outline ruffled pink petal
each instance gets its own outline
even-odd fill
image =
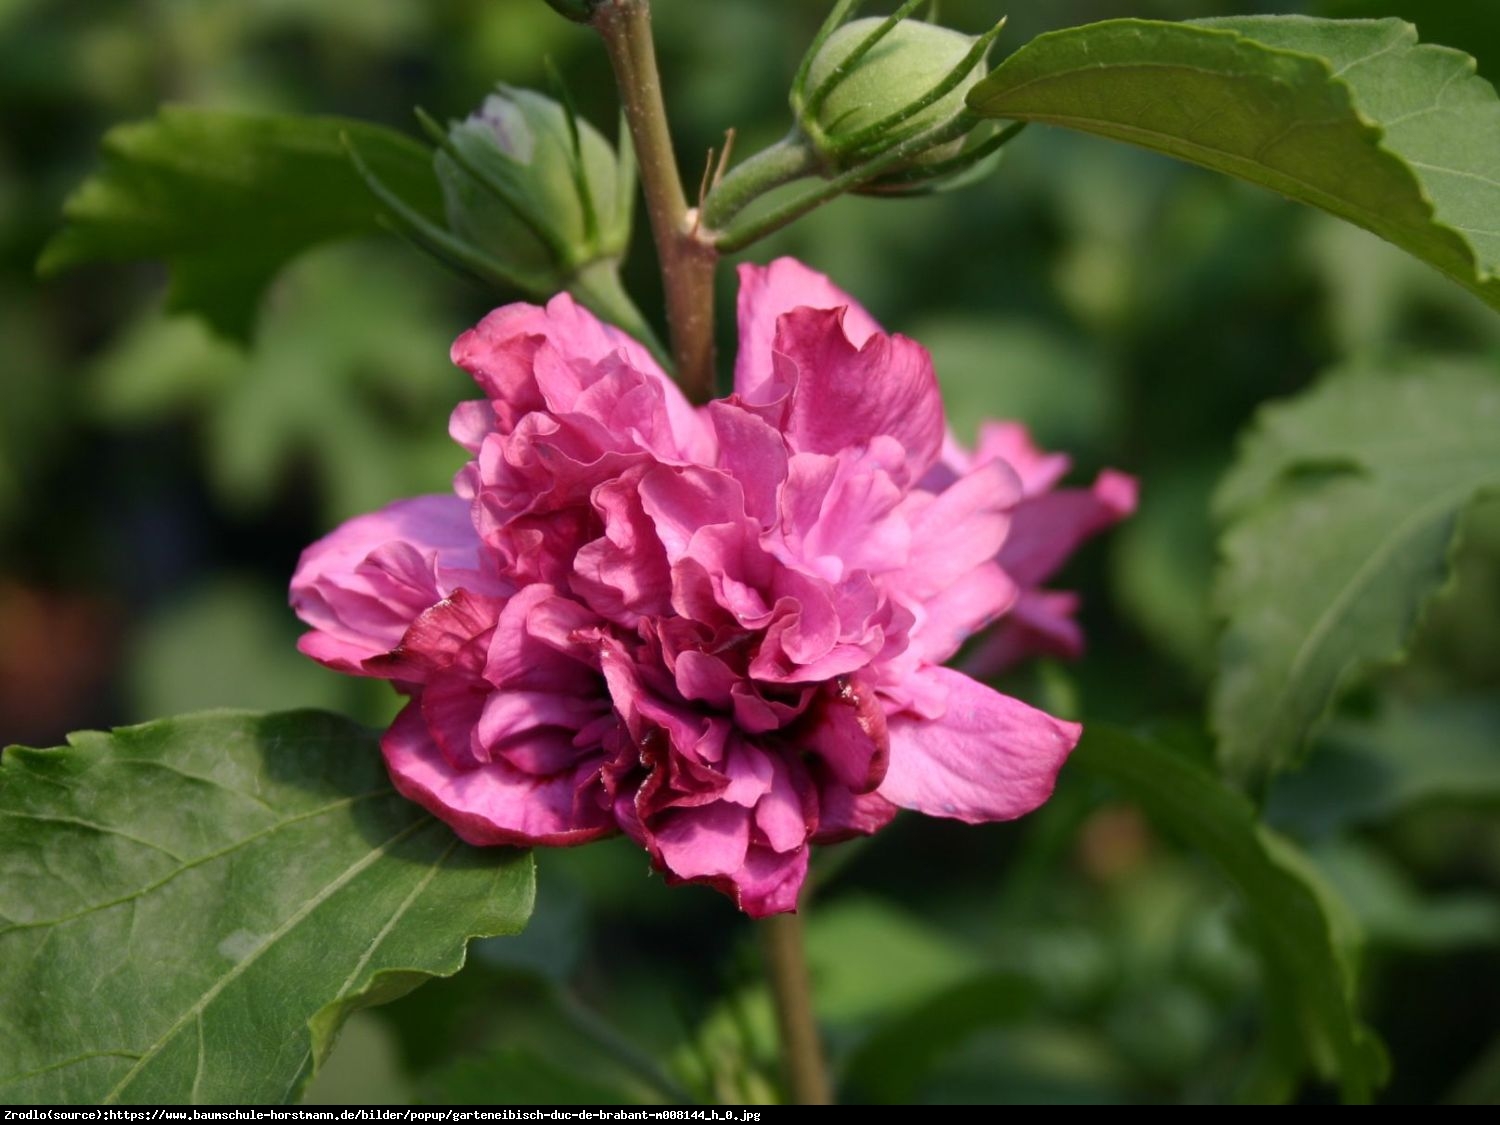
[[[498,617],[483,669],[485,680],[501,690],[528,690],[587,697],[598,693],[597,650],[578,635],[601,625],[597,617],[575,601],[560,596],[553,588],[538,583],[521,590],[507,603]]]
[[[802,849],[816,826],[815,802],[810,799],[810,786],[800,766],[793,760],[779,755],[770,759],[774,772],[770,791],[756,803],[754,810],[755,837],[774,852],[787,853]]]
[[[888,769],[890,746],[885,710],[875,691],[857,677],[840,677],[823,688],[806,721],[805,732],[797,739],[806,750],[820,758],[840,787],[854,794],[871,792],[880,785]]]
[[[731,738],[724,759],[724,771],[729,782],[722,795],[723,801],[749,809],[753,808],[774,789],[777,773],[773,758],[745,738]]]
[[[867,666],[883,646],[884,635],[878,626],[845,631],[844,625],[850,620],[859,621],[860,614],[841,615],[837,590],[789,571],[779,576],[778,589],[786,593],[778,599],[758,650],[748,669],[753,678],[769,684],[808,684],[822,682]]]
[[[447,822],[463,840],[474,845],[563,846],[583,843],[616,832],[596,779],[597,767],[588,765],[549,776],[530,775],[499,761],[471,769],[455,769],[429,736],[418,702],[411,703],[401,713],[380,742],[396,789]]]
[[[804,309],[790,311],[778,321],[775,346],[776,380],[790,389],[784,401],[761,408],[773,425],[778,425],[793,450],[833,454],[861,447],[880,435],[894,438],[906,452],[907,481],[917,481],[938,458],[945,431],[943,405],[929,353],[917,343],[899,335],[874,334],[857,347],[849,341],[840,322],[841,312]]]
[[[998,557],[1000,564],[1023,585],[1036,585],[1052,575],[1082,542],[1131,514],[1137,505],[1138,487],[1134,478],[1112,470],[1104,470],[1089,490],[1073,489],[1061,490],[1030,498],[1017,506],[1009,535]]]
[[[488,400],[471,400],[458,403],[450,414],[449,436],[472,455],[478,453],[486,437],[496,429],[497,420],[494,408]]]
[[[1005,571],[996,563],[986,562],[964,574],[938,593],[920,602],[919,615],[908,634],[910,655],[920,661],[940,665],[950,659],[968,639],[1005,614],[1014,614],[1025,596]]]
[[[1019,701],[996,692],[953,670],[938,667],[931,672],[948,691],[947,709],[941,718],[922,720],[899,714],[888,721],[892,758],[879,794],[894,804],[934,816],[950,817],[970,823],[1013,819],[1034,810],[1051,795],[1059,769],[1082,733],[1079,724],[1058,720]]]
[[[1071,459],[1065,454],[1044,452],[1035,445],[1027,428],[1019,422],[988,421],[981,424],[972,464],[980,465],[999,460],[1008,464],[1020,478],[1026,497],[1036,496],[1054,487],[1070,469]]]
[[[874,572],[900,570],[908,564],[911,548],[911,526],[897,511],[906,493],[883,466],[866,456],[847,453],[836,456],[800,452],[791,458],[780,500],[783,559],[836,584],[850,571],[862,569]]]
[[[744,865],[750,839],[751,817],[749,810],[724,800],[697,807],[670,810],[649,821],[648,832],[660,861],[667,871],[681,879],[692,880],[731,875]]]
[[[723,800],[697,807],[681,808],[637,821],[648,848],[671,882],[701,882],[730,896],[739,908],[754,917],[795,909],[798,893],[807,873],[807,842],[815,826],[816,801],[803,778],[797,779],[785,758],[762,755],[774,772],[769,790],[750,808]]]
[[[670,449],[691,460],[712,460],[712,439],[697,412],[672,380],[667,378],[645,348],[619,329],[606,325],[563,293],[543,307],[518,303],[496,310],[454,343],[451,360],[473,376],[489,400],[499,432],[510,433],[527,414],[545,410],[560,414],[622,410],[629,421],[650,448]],[[600,391],[600,382],[614,384]],[[459,431],[468,437],[467,423]]]
[[[604,535],[580,547],[574,558],[570,590],[604,618],[633,629],[643,616],[662,616],[670,611],[671,575],[668,559],[654,525],[642,502],[636,473],[597,486],[592,495],[592,506],[603,522]]]
[[[478,724],[492,689],[479,678],[459,675],[437,677],[414,696],[414,702],[419,708],[427,734],[446,762],[456,771],[466,771],[491,762],[490,750],[481,739]]]
[[[965,671],[975,676],[988,677],[1000,674],[1025,659],[1045,654],[1074,660],[1083,653],[1083,633],[1075,618],[1081,600],[1075,593],[1063,591],[1030,590],[1022,593],[999,627],[981,642],[975,652],[965,662]]]
[[[820,789],[819,800],[820,804],[818,829],[810,842],[816,844],[838,843],[861,835],[871,835],[887,825],[899,811],[898,807],[876,792],[855,794],[837,783],[827,783]]]
[[[490,760],[503,759],[527,773],[549,775],[572,766],[591,753],[597,756],[597,748],[577,747],[574,734],[605,710],[597,702],[553,693],[499,690],[488,693],[475,728],[478,740],[487,747]]]
[[[470,520],[468,505],[455,496],[435,495],[400,501],[371,514],[354,518],[304,550],[290,584],[290,603],[298,615],[314,629],[299,644],[305,653],[342,671],[365,675],[364,661],[394,650],[415,618],[461,585],[489,596],[509,592],[503,583],[480,574],[479,541]]]
[[[715,628],[729,623],[750,630],[763,628],[772,618],[775,601],[768,601],[766,592],[775,577],[774,559],[761,547],[754,522],[747,519],[737,524],[721,524],[704,527],[694,533],[682,558],[672,567],[673,608],[680,616]]]
[[[491,312],[474,328],[460,335],[451,349],[451,361],[472,375],[490,400],[502,411],[502,424],[514,425],[514,416],[503,416],[503,412],[523,413],[543,407],[534,372],[536,350],[547,345],[568,361],[591,365],[617,353],[636,370],[657,376],[662,382],[669,383],[647,350],[625,333],[603,323],[566,294],[559,294],[542,307],[526,303],[509,304]]]
[[[482,669],[489,636],[499,618],[504,603],[499,599],[473,594],[464,589],[459,589],[420,614],[407,630],[399,644],[390,652],[369,658],[363,663],[366,673],[407,682],[423,682],[436,673],[457,665],[472,674]]]
[[[787,852],[779,852],[769,847],[753,845],[749,848],[744,863],[739,869],[725,877],[703,880],[730,897],[739,909],[754,919],[774,914],[795,911],[800,891],[808,871],[809,853],[806,847]]]
[[[718,525],[735,526],[748,541],[758,539],[757,529],[746,517],[742,488],[735,479],[720,471],[694,466],[675,467],[658,466],[644,473],[639,486],[641,503],[654,524],[657,537],[670,563],[676,563],[687,555],[695,535],[700,529]]]
[[[857,349],[880,328],[861,305],[826,277],[791,258],[782,257],[763,267],[747,263],[739,266],[738,324],[739,346],[735,370],[735,393],[754,403],[762,403],[781,396],[768,385],[775,382],[772,359],[779,317],[797,308],[845,310],[841,330]]]
[[[716,434],[718,449],[718,467],[736,480],[742,489],[746,512],[760,522],[762,528],[770,529],[776,523],[779,491],[787,477],[788,457],[785,442],[780,433],[755,414],[722,399],[708,404],[707,413]]]
[[[902,573],[892,577],[892,585],[917,600],[931,598],[996,556],[1013,533],[1013,509],[1020,497],[1019,481],[1006,465],[996,462],[978,467],[935,496],[922,492],[911,493],[904,510],[911,529],[912,550]]]

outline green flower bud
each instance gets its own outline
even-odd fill
[[[814,139],[823,139],[832,149],[902,111],[944,80],[966,58],[976,39],[930,23],[903,21],[895,25],[857,60],[842,78],[834,82],[814,113],[803,115],[802,126]],[[815,55],[807,71],[806,90],[817,91],[849,57],[885,21],[874,17],[851,21],[833,32]],[[965,94],[983,75],[982,62],[976,61],[948,93],[901,123],[902,132],[926,130],[953,119],[964,107]]]
[[[533,91],[501,86],[466,120],[452,126],[434,159],[450,231],[515,275],[531,279],[534,287],[550,291],[561,289],[585,264],[623,256],[629,241],[634,167],[618,159],[611,145],[591,125],[574,117],[570,108]]]
[[[824,28],[802,67],[790,98],[800,132],[817,155],[825,175],[838,174],[877,158],[904,143],[916,143],[918,149],[860,189],[871,192],[929,190],[937,181],[970,169],[994,148],[986,143],[997,133],[995,125],[968,116],[964,96],[985,74],[985,54],[1004,22],[983,35],[971,36],[932,24],[904,18],[916,5],[909,3],[890,19],[866,18]],[[841,5],[829,22],[837,21],[849,5]],[[924,135],[934,137],[931,145],[920,147]]]

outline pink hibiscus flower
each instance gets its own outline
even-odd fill
[[[475,844],[576,844],[622,830],[642,845],[669,880],[709,883],[756,917],[795,908],[811,845],[877,831],[901,808],[973,822],[1016,818],[1044,802],[1080,730],[943,666],[970,635],[1000,620],[995,660],[1078,647],[1072,596],[1037,589],[1081,540],[1134,508],[1134,482],[1108,472],[1088,491],[1051,491],[1067,462],[1038,453],[1018,425],[987,430],[974,457],[949,439],[929,354],[910,339],[883,333],[865,311],[822,276],[785,259],[741,268],[740,347],[732,396],[694,409],[638,344],[559,295],[544,308],[520,304],[499,309],[454,343],[453,360],[474,377],[486,398],[456,408],[450,432],[472,455],[450,495],[409,499],[351,521],[306,550],[292,581],[292,605],[312,628],[300,642],[305,653],[342,671],[388,678],[411,699],[381,742],[395,785]]]

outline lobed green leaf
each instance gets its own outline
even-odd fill
[[[1222,765],[1234,778],[1254,783],[1299,761],[1306,742],[1343,691],[1371,668],[1400,658],[1427,602],[1448,578],[1448,560],[1463,513],[1479,494],[1500,488],[1500,380],[1484,366],[1450,363],[1396,372],[1351,370],[1329,378],[1295,400],[1266,407],[1220,490],[1216,505],[1228,524],[1216,588],[1216,603],[1226,622],[1211,710]]]
[[[66,748],[5,750],[0,769],[0,1100],[13,1103],[261,1103],[293,1100],[327,1053],[349,1011],[394,998],[431,977],[453,974],[463,965],[468,938],[518,932],[530,914],[534,890],[530,854],[507,849],[469,849],[442,823],[393,792],[374,735],[338,717],[309,711],[270,715],[216,712],[74,737]]]
[[[1250,181],[1339,216],[1381,236],[1436,267],[1495,307],[1500,307],[1500,105],[1492,85],[1476,76],[1474,60],[1453,49],[1417,43],[1416,29],[1401,20],[1331,20],[1292,16],[1263,16],[1176,23],[1129,19],[1108,21],[1041,35],[1012,54],[967,96],[970,109],[984,116],[1051,124],[1124,141]]]
[[[341,118],[239,113],[168,106],[151,119],[115,127],[103,138],[104,165],[69,197],[64,208],[66,225],[44,248],[37,267],[44,276],[96,261],[164,260],[170,269],[169,309],[201,313],[219,333],[242,341],[250,336],[263,291],[281,267],[308,248],[323,242],[380,231],[381,208],[355,171],[346,149],[346,137],[380,179],[424,216],[441,223],[442,203],[429,152],[414,140],[384,127]]]

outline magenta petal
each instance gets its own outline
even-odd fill
[[[560,596],[549,586],[534,583],[517,593],[500,612],[483,667],[484,678],[502,690],[533,690],[568,695],[584,696],[593,693],[599,685],[593,670],[593,653],[588,646],[572,641],[574,633],[598,624],[598,620],[586,608]]]
[[[472,455],[478,453],[486,437],[497,428],[495,410],[487,400],[472,400],[458,403],[450,415],[449,430],[450,437]]]
[[[956,818],[969,823],[1012,819],[1034,810],[1051,795],[1058,770],[1082,734],[1080,725],[1058,720],[1019,701],[996,692],[955,671],[939,667],[931,671],[948,691],[947,710],[940,719],[919,719],[899,714],[889,720],[891,755],[888,771],[878,793],[895,804],[930,815]]]
[[[840,677],[824,688],[808,717],[808,728],[804,740],[805,747],[821,758],[840,785],[852,793],[866,793],[880,786],[888,767],[890,744],[884,708],[875,691],[856,677]]]
[[[407,705],[380,743],[397,790],[447,822],[468,843],[479,845],[573,845],[606,836],[616,830],[599,797],[603,797],[588,765],[549,777],[530,776],[499,762],[471,769],[455,769],[428,735],[417,702]]]
[[[572,733],[587,724],[603,709],[597,703],[554,693],[511,690],[489,692],[478,720],[477,731],[482,744],[494,748],[515,746],[525,742],[537,742],[535,749],[505,753],[508,760],[529,772],[552,772],[571,764],[579,756],[572,749]],[[544,736],[538,732],[549,729],[555,733]],[[559,761],[559,753],[567,760]]]
[[[755,806],[755,826],[758,836],[775,852],[784,853],[803,848],[816,825],[814,804],[810,799],[809,783],[805,773],[796,763],[779,757],[772,759],[774,772],[771,790]]]
[[[940,664],[951,658],[968,638],[1005,613],[1011,614],[1004,623],[1008,626],[1026,597],[998,564],[986,562],[965,574],[939,593],[921,603],[921,618],[909,633],[910,651],[926,663]]]
[[[805,846],[787,854],[760,847],[752,848],[743,869],[736,873],[728,891],[742,911],[755,918],[796,910],[798,897],[808,869],[809,853]]]
[[[898,579],[902,590],[923,599],[932,597],[993,558],[1007,540],[1013,517],[1010,511],[1021,497],[1019,481],[1004,464],[993,463],[977,468],[928,501],[923,493],[915,493],[908,505],[912,547],[906,570]]]
[[[732,874],[743,866],[749,844],[751,811],[733,804],[719,801],[698,807],[670,810],[652,819],[648,831],[663,864],[670,873],[688,880]]]
[[[705,468],[659,466],[647,472],[641,480],[639,490],[642,505],[655,526],[657,536],[669,562],[675,564],[687,554],[695,533],[702,528],[720,525],[747,525],[743,493],[737,481],[722,472]],[[755,533],[746,526],[746,538],[753,538]]]
[[[780,433],[755,414],[730,403],[719,400],[709,404],[707,409],[718,440],[718,467],[738,481],[743,491],[745,511],[765,528],[774,526],[777,516],[778,493],[788,474],[788,456],[784,440]]]
[[[581,548],[574,557],[571,590],[605,618],[631,628],[645,615],[662,615],[670,609],[671,579],[668,561],[652,521],[642,506],[637,476],[629,475],[597,486],[592,495],[592,506],[604,522],[604,534]]]
[[[736,738],[731,741],[725,756],[725,772],[730,781],[723,794],[724,801],[747,808],[754,808],[773,788],[776,772],[772,757],[744,738]]]
[[[304,640],[303,651],[343,671],[363,674],[362,660],[389,652],[397,646],[414,619],[461,584],[480,587],[480,593],[497,594],[505,591],[498,583],[487,583],[478,575],[480,543],[469,518],[469,506],[456,496],[436,495],[405,500],[351,520],[304,550],[290,584],[290,601],[297,614],[317,632]]]
[[[1015,508],[1010,534],[998,557],[1002,567],[1024,585],[1035,585],[1049,578],[1082,542],[1131,514],[1136,508],[1138,488],[1135,478],[1110,470],[1101,473],[1090,490],[1065,489],[1029,498]]]
[[[1041,494],[1054,487],[1068,471],[1072,461],[1064,454],[1046,454],[1035,445],[1026,427],[1020,423],[988,421],[980,426],[973,464],[978,465],[1002,460],[1017,474],[1028,497]]]
[[[484,641],[501,613],[502,601],[459,589],[419,615],[407,630],[398,646],[389,653],[367,659],[364,666],[369,673],[399,680],[421,682],[437,672],[457,664],[471,672],[477,672],[484,665]]]
[[[835,456],[803,452],[789,459],[787,478],[780,495],[780,519],[785,558],[835,584],[852,570],[864,569],[876,572],[899,570],[908,564],[911,550],[911,526],[899,511],[906,493],[875,458],[865,452]]]
[[[778,321],[782,315],[798,308],[844,310],[840,330],[857,349],[880,327],[857,302],[823,275],[786,256],[763,267],[747,263],[739,266],[738,327],[740,345],[735,368],[735,392],[751,402],[762,403],[778,396],[767,386],[774,381],[772,357]]]
[[[860,447],[880,434],[896,439],[907,452],[908,480],[917,481],[935,461],[942,446],[945,425],[941,398],[929,353],[917,343],[902,336],[873,335],[858,349],[847,339],[836,312],[798,309],[781,317],[776,336],[776,351],[796,370],[783,428],[795,450],[832,454]]]
[[[1080,599],[1076,594],[1064,591],[1028,590],[1023,593],[997,629],[981,642],[977,650],[965,663],[965,670],[974,675],[987,676],[997,675],[1024,659],[1039,655],[1051,655],[1074,660],[1083,652],[1083,632],[1073,617],[1078,611]]]
[[[703,702],[721,710],[733,705],[733,688],[743,679],[721,659],[713,654],[694,649],[683,652],[677,657],[673,671],[678,690],[685,699]]]
[[[497,409],[503,426],[508,430],[520,415],[545,406],[535,373],[537,353],[545,345],[566,361],[593,364],[617,353],[636,370],[657,377],[665,386],[670,384],[648,352],[625,333],[604,324],[564,293],[550,300],[545,308],[523,303],[507,305],[489,314],[474,328],[462,334],[451,348],[451,362],[470,373]]]
[[[820,791],[820,801],[818,829],[811,842],[818,844],[835,843],[863,835],[869,835],[885,827],[900,809],[877,792],[854,794],[839,784],[826,784]]]

